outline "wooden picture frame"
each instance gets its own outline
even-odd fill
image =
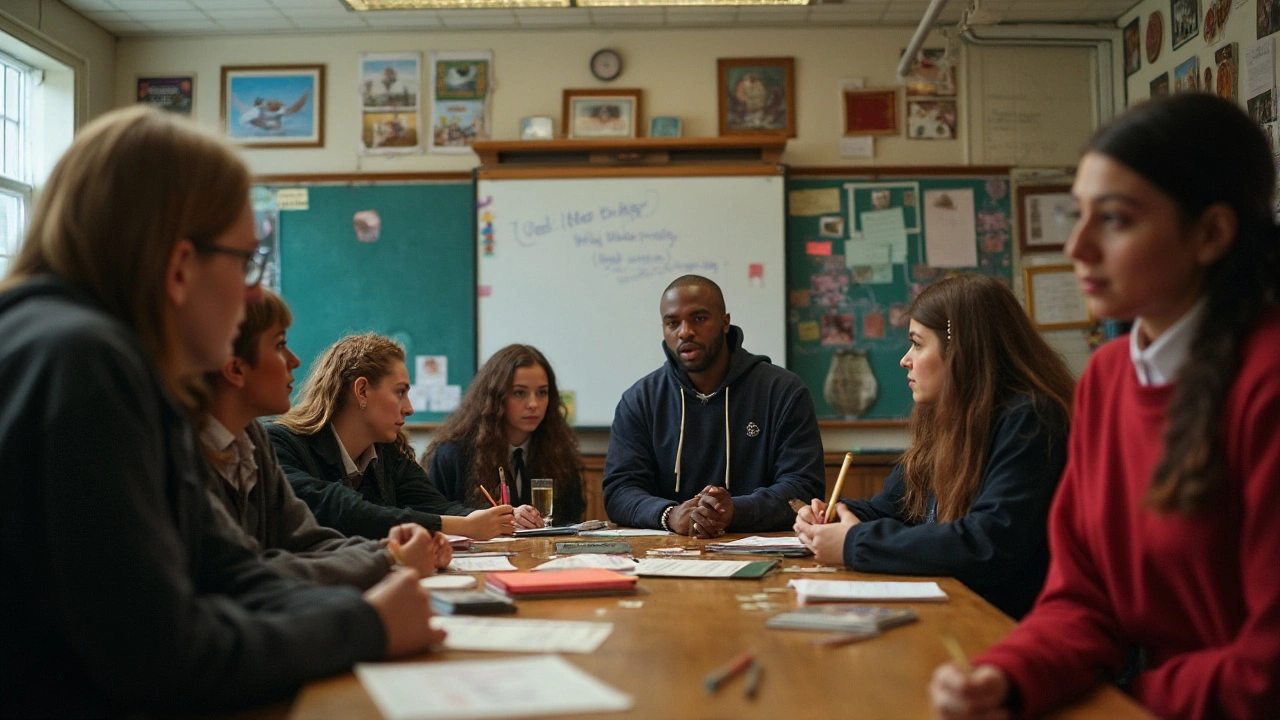
[[[749,57],[745,58],[721,58],[717,60],[719,135],[774,134],[780,133],[788,137],[796,137],[794,57]]]
[[[1015,195],[1018,218],[1019,245],[1022,252],[1037,252],[1062,251],[1074,224],[1067,222],[1063,214],[1074,212],[1076,204],[1069,184],[1042,185],[1018,186]]]
[[[257,148],[318,148],[324,145],[325,65],[275,65],[221,66],[220,119],[223,132],[229,140],[243,146]]]
[[[643,123],[642,90],[635,88],[610,88],[606,89],[564,89],[562,93],[562,131],[565,138],[633,138],[642,136]]]
[[[196,79],[195,73],[177,73],[164,75],[156,74],[136,77],[136,103],[147,104],[169,112],[188,117],[194,116],[195,98],[194,90]]]
[[[900,94],[896,88],[887,89],[842,89],[842,124],[844,136],[888,136],[901,134]]]
[[[1042,330],[1056,330],[1092,327],[1096,322],[1089,314],[1084,296],[1080,292],[1072,265],[1066,264],[1025,266],[1024,271],[1024,288],[1027,312],[1034,326]]]

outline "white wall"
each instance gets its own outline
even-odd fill
[[[77,126],[117,105],[114,88],[116,79],[116,38],[56,0],[0,0],[0,31],[7,34],[83,74],[77,83]]]
[[[840,158],[839,82],[843,78],[863,77],[868,86],[895,86],[896,63],[914,28],[821,28],[456,32],[155,38],[125,38],[119,44],[115,90],[117,105],[132,104],[138,75],[187,72],[196,73],[196,121],[205,127],[219,127],[220,66],[242,64],[324,63],[327,67],[326,147],[319,149],[247,150],[245,154],[255,172],[262,174],[468,171],[478,163],[474,155],[420,155],[362,158],[356,154],[359,126],[356,98],[357,53],[369,51],[421,51],[427,67],[431,50],[493,50],[495,67],[492,125],[494,140],[516,140],[520,117],[547,114],[559,120],[562,88],[635,87],[644,89],[644,114],[681,116],[686,137],[717,135],[716,58],[743,56],[791,56],[795,58],[798,136],[790,140],[783,161],[795,166],[866,165],[966,165],[972,161],[967,97],[997,97],[1003,89],[977,87],[963,62],[959,74],[960,140],[922,141],[898,137],[877,139],[874,161]],[[1089,134],[1096,109],[1088,97],[1077,107],[1061,108],[1063,116],[1081,118],[1082,127],[1053,128],[1061,142],[1051,153],[1020,153],[1016,161],[1027,166],[1059,166],[1074,162],[1074,150]],[[1034,83],[1095,87],[1078,76],[1092,72],[1087,56],[1082,63],[1061,62],[1062,52],[1020,47],[1021,57],[1036,59],[1043,53],[1056,52],[1051,61],[1032,63]],[[854,447],[903,447],[907,441],[905,429],[825,429],[824,445],[833,452]],[[593,52],[608,46],[623,55],[624,72],[613,84],[597,82],[586,67]],[[1061,341],[1074,366],[1082,365],[1078,332]],[[604,452],[607,432],[582,437],[584,452]],[[965,62],[988,53],[1007,59],[1008,49],[963,48]],[[428,435],[416,434],[413,445],[424,450]],[[936,34],[926,46],[941,47],[944,40]],[[1013,68],[1004,78],[1030,72]]]

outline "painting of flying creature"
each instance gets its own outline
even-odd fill
[[[323,147],[324,65],[302,66],[223,66],[222,73],[221,119],[224,131],[228,138],[242,145],[256,147]]]

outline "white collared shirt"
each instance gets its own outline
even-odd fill
[[[521,495],[521,491],[523,478],[514,470],[514,453],[517,448],[523,450],[523,458],[526,470],[529,462],[529,448],[531,441],[531,435],[522,446],[509,446],[509,464],[513,467],[514,483],[514,490],[517,496]]]
[[[363,476],[369,465],[377,459],[376,445],[372,445],[362,454],[358,460],[353,460],[334,427],[330,426],[339,447],[345,473],[347,477],[357,476]]]
[[[212,416],[208,416],[200,434],[200,440],[205,447],[213,452],[214,456],[209,459],[220,476],[233,488],[246,495],[253,489],[258,479],[258,468],[254,455],[255,447],[244,429],[234,435]]]
[[[1136,320],[1130,334],[1130,355],[1140,384],[1144,386],[1156,386],[1169,384],[1177,380],[1179,373],[1189,356],[1192,342],[1200,320],[1206,309],[1206,300],[1202,298],[1187,312],[1146,348],[1141,348],[1141,319]]]

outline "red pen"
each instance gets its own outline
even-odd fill
[[[500,498],[503,505],[510,505],[510,499],[508,487],[505,476],[505,471],[503,468],[499,468],[500,480]]]

